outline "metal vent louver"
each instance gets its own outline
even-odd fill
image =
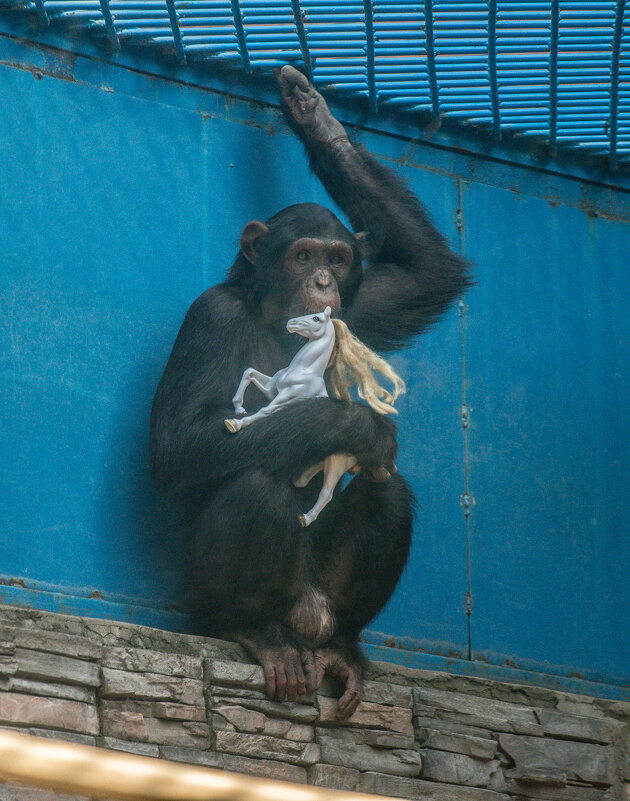
[[[318,85],[366,97],[373,111],[388,107],[431,116],[437,121],[445,118],[482,126],[498,137],[508,130],[547,144],[552,153],[568,147],[606,158],[611,169],[630,164],[630,3],[626,0],[546,0],[495,0],[460,2],[449,0],[199,0],[35,0],[31,2],[0,1],[2,5],[23,8],[39,15],[42,24],[54,24],[58,20],[101,29],[117,48],[132,42],[165,46],[175,51],[181,61],[217,59],[232,62],[249,72],[294,63],[303,68]]]

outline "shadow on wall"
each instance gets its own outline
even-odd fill
[[[99,506],[93,511],[99,551],[93,556],[110,570],[114,585],[120,581],[123,595],[131,597],[132,602],[174,612],[187,613],[191,540],[182,517],[167,501],[160,497],[151,479],[148,462],[148,441],[150,412],[153,395],[167,357],[160,341],[154,336],[151,342],[145,342],[143,352],[129,364],[118,385],[113,413],[107,424],[107,440],[103,453],[101,476],[97,479],[100,489],[96,496]]]

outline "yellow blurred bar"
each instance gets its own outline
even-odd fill
[[[0,729],[0,780],[62,792],[87,796],[96,799],[128,801],[388,801],[385,797],[335,790],[251,777],[219,770],[185,765],[150,757],[146,757],[41,738]]]

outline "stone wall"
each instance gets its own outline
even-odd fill
[[[366,686],[365,700],[350,721],[340,725],[335,719],[335,687],[326,684],[317,694],[298,703],[275,703],[265,699],[262,669],[249,663],[239,645],[121,624],[0,606],[0,725],[35,734],[199,765],[329,787],[435,801],[619,801],[630,798],[629,737],[630,705],[541,689],[373,663]],[[62,795],[0,786],[0,801],[53,801]]]

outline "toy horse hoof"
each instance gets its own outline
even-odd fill
[[[302,526],[303,527],[307,527],[312,521],[309,520],[305,514],[301,514],[300,516],[299,514],[299,521]]]
[[[225,419],[224,421],[226,428],[232,433],[237,433],[240,429],[239,421],[232,419]]]

